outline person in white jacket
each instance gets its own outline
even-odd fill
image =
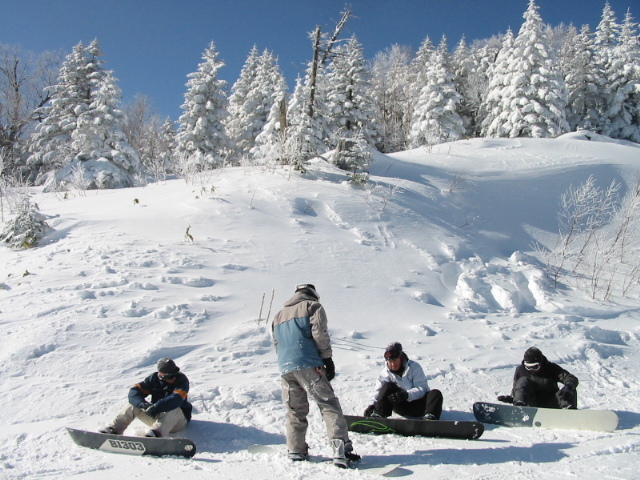
[[[440,391],[436,389],[430,389],[422,367],[416,362],[408,358],[400,343],[394,342],[387,346],[384,354],[385,366],[378,377],[375,392],[371,399],[371,403],[364,412],[364,417],[389,417],[394,412],[401,416],[411,418],[422,418],[428,420],[439,420],[442,411],[443,397]]]

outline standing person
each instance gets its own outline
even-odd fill
[[[164,437],[171,433],[183,430],[191,419],[192,406],[187,399],[189,388],[189,380],[171,358],[162,358],[156,364],[157,371],[147,377],[141,382],[136,384],[129,390],[128,403],[107,426],[98,430],[102,433],[122,435],[128,426],[137,418],[150,427],[145,436],[150,437]],[[151,394],[151,403],[145,399]]]
[[[416,362],[408,358],[400,343],[394,342],[387,346],[384,353],[385,365],[378,377],[375,391],[371,399],[371,403],[364,412],[364,417],[388,417],[394,412],[404,417],[415,417],[427,420],[439,420],[442,411],[443,397],[441,392],[436,389],[429,389],[428,383],[422,367]]]
[[[549,361],[537,347],[531,347],[526,350],[521,364],[517,367],[514,375],[512,391],[511,395],[500,395],[498,400],[518,406],[526,406],[550,408],[577,409],[577,393],[578,379],[558,365]],[[559,390],[558,383],[564,384]]]
[[[296,286],[295,293],[285,304],[283,309],[275,316],[272,326],[273,340],[277,352],[282,388],[282,395],[286,408],[286,439],[289,458],[295,461],[306,460],[308,456],[308,446],[306,442],[306,433],[308,425],[309,397],[316,402],[323,418],[332,449],[334,464],[345,469],[348,461],[356,461],[361,458],[353,452],[353,447],[348,435],[347,425],[339,402],[330,383],[335,376],[335,372],[325,310],[319,302],[319,296],[313,284],[302,284]]]

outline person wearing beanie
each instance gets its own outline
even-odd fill
[[[530,347],[525,352],[521,364],[517,367],[514,375],[511,395],[498,395],[498,400],[507,403],[512,403],[517,406],[525,406],[549,408],[577,409],[577,387],[579,382],[577,378],[558,365],[549,361],[537,347]],[[563,385],[562,389],[558,387],[559,383]]]
[[[150,427],[145,436],[150,437],[164,437],[185,428],[191,419],[192,407],[188,400],[189,380],[171,358],[161,358],[156,365],[156,371],[147,377],[141,382],[136,384],[129,390],[128,403],[115,417],[108,425],[98,430],[101,433],[122,435],[129,425],[137,418]],[[151,394],[151,402],[146,400]]]
[[[439,420],[442,411],[443,397],[441,392],[436,389],[430,389],[422,367],[416,362],[409,359],[399,342],[393,342],[386,347],[384,354],[385,366],[378,376],[374,394],[372,395],[371,402],[364,413],[364,417],[389,417],[394,412],[400,416],[412,418],[423,418],[427,420]]]
[[[308,456],[308,446],[306,442],[306,434],[308,423],[309,399],[313,400],[318,406],[325,424],[333,453],[333,463],[345,469],[348,461],[356,461],[361,458],[353,452],[353,446],[348,434],[347,424],[339,401],[330,383],[335,375],[335,369],[327,323],[327,315],[319,300],[318,292],[313,284],[301,284],[296,286],[294,295],[284,304],[284,308],[277,313],[272,324],[272,337],[277,353],[282,389],[282,396],[286,409],[286,440],[289,458],[294,461],[306,460]]]

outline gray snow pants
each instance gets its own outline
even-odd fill
[[[338,399],[335,394],[331,385],[322,369],[311,368],[290,372],[282,376],[282,397],[287,410],[286,425],[286,438],[288,451],[294,453],[308,453],[308,446],[306,442],[306,433],[308,425],[307,416],[309,412],[309,397],[317,403],[326,427],[328,439],[340,439],[344,440],[346,452],[353,451],[353,446],[348,437],[347,425]]]
[[[168,412],[161,413],[155,418],[149,416],[142,410],[128,403],[116,416],[109,425],[115,429],[118,434],[122,434],[135,418],[137,418],[154,430],[160,433],[161,437],[166,437],[169,433],[173,433],[182,430],[186,427],[188,422],[181,409],[177,408]]]

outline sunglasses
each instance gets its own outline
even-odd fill
[[[401,357],[397,354],[386,354],[385,356],[385,360],[389,361],[390,360],[395,360]]]
[[[158,375],[160,379],[171,380],[177,377],[177,374],[170,374],[159,372]]]
[[[534,371],[538,371],[540,368],[540,363],[538,362],[531,363],[527,362],[524,362],[524,365],[527,370]]]

